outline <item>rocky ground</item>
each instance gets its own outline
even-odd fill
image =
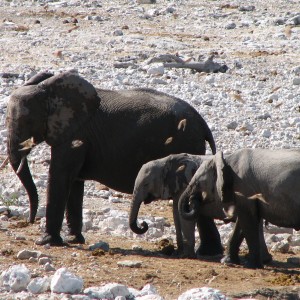
[[[300,13],[298,1],[286,0],[250,1],[198,1],[194,0],[166,1],[95,1],[91,0],[79,1],[6,1],[0,1],[0,163],[6,158],[6,140],[5,117],[7,98],[13,90],[39,71],[46,70],[57,72],[73,69],[96,86],[111,89],[150,87],[180,97],[193,105],[202,115],[212,130],[218,149],[228,153],[243,147],[284,148],[299,148],[300,130]],[[105,188],[98,183],[86,182],[85,195],[85,234],[87,242],[83,247],[46,248],[37,246],[33,243],[39,236],[44,223],[44,209],[49,153],[47,145],[43,144],[36,147],[29,158],[32,171],[41,196],[39,215],[41,219],[33,226],[23,222],[28,212],[27,196],[9,165],[0,172],[0,193],[2,217],[0,227],[1,271],[6,271],[10,266],[25,264],[33,278],[51,277],[59,268],[64,267],[83,279],[85,288],[114,282],[140,290],[149,283],[158,290],[152,298],[176,299],[187,290],[206,286],[220,290],[220,294],[207,292],[211,299],[221,299],[221,295],[238,298],[249,296],[258,299],[299,299],[300,265],[299,254],[300,236],[292,230],[273,227],[266,231],[266,241],[275,260],[263,270],[249,270],[241,266],[225,266],[219,263],[220,257],[193,260],[176,259],[161,252],[158,242],[164,238],[175,238],[170,203],[160,201],[142,208],[141,215],[151,221],[150,231],[145,236],[139,237],[131,233],[127,226],[127,213],[131,197]],[[189,69],[169,68],[157,58],[165,54],[170,54],[190,63],[203,62],[213,54],[215,62],[229,67],[225,73],[196,72]],[[26,292],[19,293],[9,284],[10,293],[5,292],[5,287],[1,288],[1,299],[84,299],[87,295],[76,296],[45,293],[36,295]],[[37,258],[22,260],[18,258],[18,252],[25,249],[40,251],[50,258],[49,264],[39,264]],[[103,240],[109,244],[109,251],[91,251],[88,246]],[[222,240],[225,245],[230,229],[219,222]],[[125,260],[138,261],[138,265],[131,268],[117,264]],[[247,253],[244,245],[242,256]]]

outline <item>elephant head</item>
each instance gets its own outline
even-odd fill
[[[20,179],[28,194],[30,205],[30,214],[29,221],[34,223],[38,205],[38,194],[29,169],[27,161],[27,156],[35,145],[45,141],[51,146],[61,144],[67,136],[71,137],[88,118],[93,113],[97,110],[100,101],[93,86],[82,78],[72,72],[67,72],[54,76],[53,74],[44,72],[39,74],[32,78],[24,85],[12,93],[8,102],[6,124],[8,131],[7,149],[9,160],[14,170]]]
[[[163,200],[172,199],[181,193],[185,188],[197,169],[198,165],[203,160],[199,157],[197,157],[198,161],[190,155],[183,153],[182,154],[170,155],[164,158],[151,161],[143,165],[136,178],[133,194],[133,198],[129,218],[130,229],[137,234],[144,234],[148,229],[148,224],[144,221],[139,228],[137,224],[137,218],[140,206],[144,201],[144,204],[148,204],[155,200],[161,199]]]
[[[223,152],[218,152],[213,158],[203,162],[198,169],[185,190],[182,194],[179,201],[179,210],[182,217],[188,220],[194,220],[199,214],[202,206],[215,201],[222,205],[226,205],[234,200],[235,195],[233,189],[233,174],[231,168],[227,165],[222,153]]]

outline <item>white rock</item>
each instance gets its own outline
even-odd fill
[[[136,268],[140,268],[142,266],[142,262],[141,261],[125,260],[124,261],[120,261],[116,263],[118,264],[116,265],[124,267]]]
[[[152,64],[151,64],[147,71],[147,72],[149,75],[160,76],[164,74],[164,65],[161,63],[154,63]]]
[[[84,294],[86,294],[91,297],[98,299],[114,299],[117,297],[128,297],[131,295],[127,287],[121,284],[115,283],[110,283],[100,287],[92,287],[85,289],[84,290]]]
[[[282,241],[278,242],[271,247],[271,251],[275,252],[286,253],[289,251],[289,247],[290,247],[288,242],[287,242]]]
[[[178,297],[178,300],[205,300],[209,299],[214,300],[224,300],[229,299],[218,290],[211,288],[207,287],[204,287],[200,288],[196,288],[189,290],[182,294]]]
[[[41,265],[45,265],[47,263],[51,264],[52,260],[48,257],[41,257],[40,259],[39,257],[38,264]]]
[[[14,265],[12,266],[8,269],[2,272],[0,279],[0,283],[7,291],[18,292],[19,292],[26,289],[29,282],[30,282],[31,276],[30,272],[24,264],[20,264],[22,265]]]
[[[24,249],[26,250],[22,250],[18,252],[17,257],[17,258],[22,260],[24,259],[28,259],[32,257],[35,258],[39,257],[41,254],[41,252],[40,251],[36,251],[30,250]]]
[[[48,262],[44,265],[44,270],[47,272],[55,271],[56,270],[53,265]]]
[[[43,277],[33,278],[35,279],[31,280],[27,287],[28,291],[34,294],[44,293],[45,292],[49,290],[50,290],[50,284],[51,280],[49,277],[45,276]]]
[[[68,293],[73,294],[78,293],[82,290],[83,286],[83,280],[79,277],[73,274],[66,269],[68,268],[59,268],[52,277],[50,289],[51,287],[51,292],[58,293]]]

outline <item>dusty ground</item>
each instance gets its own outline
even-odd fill
[[[15,258],[19,251],[25,249],[32,249],[39,250],[52,257],[55,268],[66,267],[71,271],[83,278],[85,287],[98,286],[105,283],[116,282],[139,289],[151,282],[166,299],[176,299],[182,293],[191,288],[207,286],[219,289],[228,296],[239,297],[248,295],[260,299],[299,299],[300,287],[300,269],[287,263],[287,258],[294,255],[294,253],[284,254],[273,253],[274,261],[262,270],[253,270],[247,269],[242,266],[227,266],[219,263],[220,257],[197,259],[180,259],[162,254],[158,244],[152,242],[138,241],[104,235],[95,232],[85,233],[86,243],[80,250],[77,246],[53,247],[49,249],[33,244],[39,236],[39,220],[32,226],[17,217],[11,217],[5,227],[2,223],[0,233],[1,269],[3,270],[14,264],[25,263],[35,276],[42,276],[47,274],[37,262],[19,261]],[[172,224],[171,207],[165,202],[159,202],[146,206],[147,214],[166,216]],[[108,242],[110,246],[110,251],[105,253],[88,251],[88,245],[101,240]],[[141,268],[118,267],[117,261],[132,260],[141,262]],[[85,199],[85,207],[95,206],[95,199]],[[132,250],[133,245],[140,245],[142,250]],[[26,237],[26,240],[17,240],[19,236]],[[141,213],[146,212],[143,206]],[[241,253],[243,258],[247,253]],[[287,289],[289,296],[285,295]],[[123,204],[113,204],[117,206]]]

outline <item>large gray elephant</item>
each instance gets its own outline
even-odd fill
[[[204,156],[183,153],[171,155],[160,159],[151,161],[143,165],[138,174],[135,183],[133,194],[133,198],[129,218],[129,222],[131,230],[138,234],[144,234],[148,229],[148,225],[144,221],[139,228],[137,221],[138,214],[141,203],[148,204],[156,200],[164,200],[173,199],[173,215],[176,232],[177,246],[177,250],[179,255],[184,257],[195,258],[195,226],[196,222],[201,240],[203,235],[207,235],[211,239],[217,239],[217,241],[211,241],[207,246],[202,243],[196,253],[203,253],[203,247],[210,255],[223,253],[223,247],[217,247],[209,248],[209,245],[221,245],[220,236],[215,226],[208,227],[207,224],[214,218],[224,219],[225,215],[220,205],[217,207],[208,207],[196,221],[188,221],[181,218],[178,212],[178,201],[181,194],[185,189],[196,171],[202,162],[211,156]]]
[[[8,146],[7,146],[10,163],[25,187],[29,196],[31,210],[30,221],[34,221],[38,204],[38,195],[28,167],[27,156],[36,144],[45,141],[51,146],[51,158],[47,191],[46,224],[45,234],[38,240],[37,244],[63,245],[60,233],[65,210],[70,233],[69,241],[84,243],[84,238],[81,232],[82,226],[82,212],[84,185],[84,180],[96,180],[116,190],[127,193],[132,193],[136,176],[142,165],[148,161],[176,153],[188,152],[194,154],[205,154],[205,141],[209,142],[211,149],[215,153],[215,144],[210,130],[206,123],[196,110],[183,100],[149,89],[143,89],[112,91],[96,89],[88,82],[72,72],[65,72],[55,76],[48,73],[39,74],[26,85],[19,88],[11,95],[7,110]],[[212,219],[207,226],[212,226]],[[209,238],[204,235],[204,240]]]
[[[202,163],[179,200],[180,212],[185,218],[196,217],[203,205],[212,201],[216,201],[223,205],[225,211],[230,217],[237,216],[238,223],[245,237],[249,249],[248,266],[252,268],[263,268],[262,250],[264,246],[260,237],[260,225],[263,219],[278,226],[300,229],[300,151],[294,150],[241,149],[224,158],[222,152],[218,153]],[[188,210],[189,203],[193,203],[194,209]]]

